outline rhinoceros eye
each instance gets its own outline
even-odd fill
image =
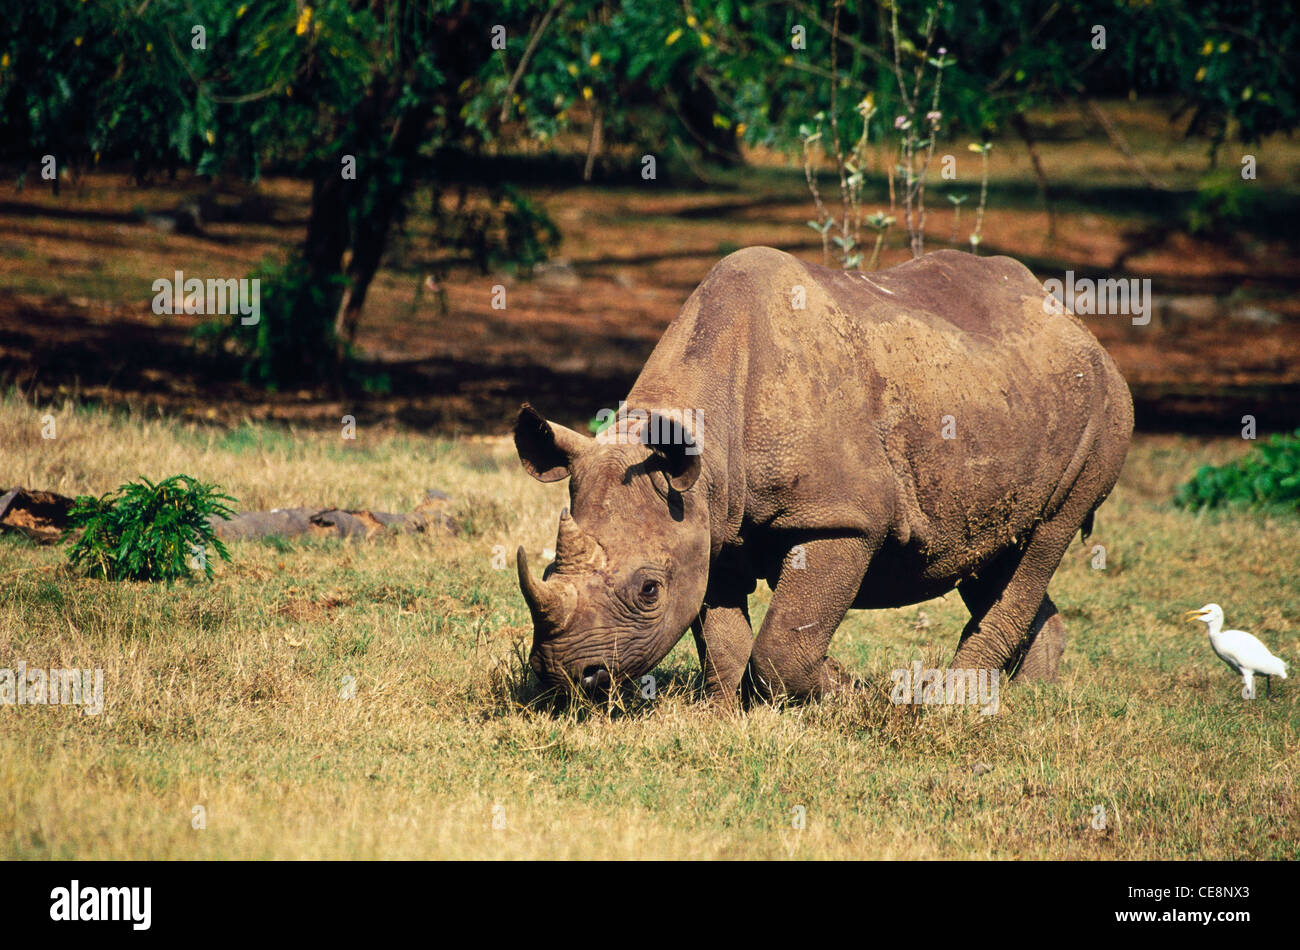
[[[666,578],[660,568],[646,566],[636,570],[619,592],[619,597],[631,610],[647,614],[657,613],[664,602],[664,586]]]

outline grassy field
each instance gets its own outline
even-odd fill
[[[526,478],[505,439],[446,440],[363,428],[347,443],[336,428],[212,427],[63,406],[33,406],[11,396],[0,400],[0,480],[70,494],[103,492],[132,477],[188,473],[226,487],[246,510],[305,504],[409,511],[431,487],[447,492],[460,531],[355,542],[271,540],[236,544],[213,584],[106,584],[69,575],[62,550],[0,536],[0,666],[103,668],[106,706],[98,717],[68,707],[0,706],[0,856],[8,858],[786,858],[1300,858],[1300,681],[1275,682],[1272,701],[1242,702],[1239,681],[1212,655],[1202,626],[1182,623],[1181,612],[1213,600],[1290,662],[1300,660],[1300,521],[1291,516],[1183,514],[1168,503],[1174,488],[1200,465],[1240,455],[1242,442],[1141,437],[1088,545],[1073,546],[1051,589],[1071,632],[1059,685],[1003,688],[999,714],[981,717],[973,708],[895,707],[873,692],[851,702],[716,715],[695,698],[698,663],[688,636],[658,669],[659,698],[615,711],[578,707],[556,714],[517,704],[530,629],[509,556],[520,542],[535,554],[551,544],[565,489]],[[953,594],[915,608],[849,615],[831,649],[846,665],[887,685],[892,668],[947,662],[965,616]],[[43,440],[41,416],[56,416],[57,438]],[[1106,547],[1105,570],[1092,568],[1092,544]],[[351,676],[356,697],[341,698]]]

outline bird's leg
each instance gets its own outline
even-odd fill
[[[1271,700],[1271,675],[1265,675],[1264,677],[1266,681],[1266,698]]]
[[[1243,673],[1243,682],[1242,697],[1246,700],[1253,700],[1256,694],[1253,679],[1253,673],[1248,670]]]

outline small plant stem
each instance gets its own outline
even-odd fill
[[[878,229],[875,243],[867,270],[872,271],[876,270],[877,265],[880,253],[888,226]]]
[[[978,247],[982,239],[981,232],[983,219],[987,198],[988,172],[988,150],[987,143],[982,153],[982,174],[980,198],[975,225],[971,238],[972,253],[978,253]]]
[[[834,155],[837,165],[843,210],[841,225],[841,236],[845,242],[843,250],[844,255],[848,254],[848,240],[851,235],[852,206],[846,172],[845,161],[839,129],[837,108],[839,24],[844,0],[835,0],[832,27],[830,55],[831,59],[830,98],[830,107],[829,111]]]
[[[811,140],[805,139],[803,147],[805,176],[817,209],[823,248],[824,266],[830,267],[829,230],[825,223],[830,217],[820,196],[812,164],[812,157]]]

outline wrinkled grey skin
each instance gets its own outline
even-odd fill
[[[514,440],[525,469],[544,482],[570,477],[571,513],[561,515],[555,562],[541,580],[532,574],[522,548],[517,556],[521,587],[535,622],[531,667],[549,685],[602,691],[619,677],[638,677],[653,668],[689,628],[694,629],[709,697],[730,705],[743,682],[748,697],[816,697],[852,682],[826,652],[847,609],[905,606],[957,589],[971,613],[952,666],[1005,670],[1025,679],[1054,679],[1065,642],[1064,627],[1046,587],[1075,533],[1090,531],[1093,514],[1118,479],[1133,427],[1128,387],[1102,348],[1075,316],[1043,312],[1044,289],[1021,264],[945,250],[872,275],[824,269],[770,248],[749,248],[730,255],[713,268],[663,335],[626,400],[629,413],[595,439],[546,421],[527,405],[519,413]],[[761,576],[773,587],[773,600],[756,639],[750,627],[745,599]],[[699,413],[683,434],[658,420],[684,410]],[[807,308],[791,307],[800,286]]]

